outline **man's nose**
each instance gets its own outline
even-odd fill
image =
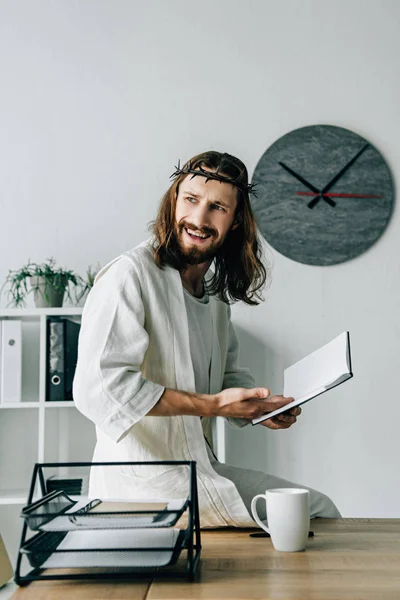
[[[204,226],[210,225],[210,213],[208,205],[199,203],[193,207],[193,211],[191,212],[191,216],[194,224],[196,224],[200,228]]]

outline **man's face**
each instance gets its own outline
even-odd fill
[[[236,227],[234,223],[237,200],[237,188],[231,184],[214,180],[207,180],[202,176],[194,176],[188,175],[180,184],[176,204],[175,227],[175,235],[184,261],[188,264],[200,264],[214,258],[230,230]]]

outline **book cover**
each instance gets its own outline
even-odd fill
[[[349,379],[353,376],[351,365],[350,342],[350,336],[347,330],[323,346],[284,370],[284,387],[283,396],[288,397],[293,397],[294,401],[277,410],[268,413],[251,421],[254,425],[307,402]]]
[[[0,587],[9,581],[13,575],[13,571],[11,563],[6,549],[3,540],[0,534]]]

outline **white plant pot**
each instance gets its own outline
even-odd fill
[[[38,288],[33,290],[35,307],[37,308],[58,307],[62,307],[65,292],[65,288],[61,290],[55,288],[48,284],[48,282],[42,277],[34,276],[30,278],[30,284],[32,288]]]

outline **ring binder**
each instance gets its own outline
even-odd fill
[[[37,463],[34,467],[27,503],[20,514],[24,520],[14,579],[22,587],[31,581],[53,579],[81,579],[122,577],[127,578],[137,578],[143,575],[172,574],[170,567],[176,564],[182,552],[186,550],[186,569],[173,569],[174,576],[180,573],[185,574],[189,581],[193,581],[201,552],[200,525],[195,461],[136,461],[128,462]],[[92,468],[108,466],[149,465],[185,465],[189,467],[188,495],[184,498],[158,501],[134,500],[113,501],[97,499],[73,499],[62,490],[46,493],[46,480],[44,472],[47,468]],[[179,518],[187,513],[187,523],[185,528],[176,527]],[[66,569],[73,572],[57,573],[57,569]],[[34,494],[39,490],[40,497],[34,500]],[[26,572],[26,562],[33,568]],[[91,571],[91,567],[96,567],[96,572]]]
[[[65,401],[64,346],[64,337],[65,331],[64,320],[59,317],[49,317],[47,321],[48,333],[48,363],[47,388],[46,401]]]
[[[22,361],[22,321],[19,319],[4,319],[2,322],[2,327],[0,345],[1,343],[1,368],[0,393],[1,401],[5,403],[16,403],[21,402],[21,383]]]
[[[78,341],[80,329],[80,324],[71,318],[58,316],[53,317],[49,316],[47,320],[47,383],[46,397],[47,401],[56,401],[73,400],[73,394],[72,394],[74,374],[76,369]]]

